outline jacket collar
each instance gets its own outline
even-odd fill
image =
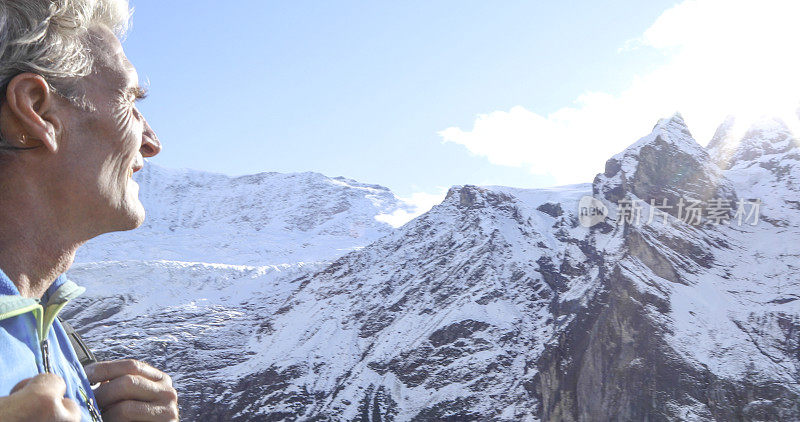
[[[80,294],[85,290],[81,287],[79,292],[73,293],[73,290],[78,287],[72,282],[68,280],[64,274],[60,274],[56,279],[50,286],[46,291],[42,298],[41,302],[45,304],[49,304],[52,299],[56,296],[60,296],[57,293],[60,288],[64,286],[66,291],[66,285],[69,284],[69,288],[70,292],[69,296],[71,296],[68,300]]]

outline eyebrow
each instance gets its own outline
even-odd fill
[[[148,88],[138,85],[136,86],[127,88],[123,91],[126,96],[133,96],[137,100],[141,100],[145,99],[148,95]]]

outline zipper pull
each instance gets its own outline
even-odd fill
[[[89,410],[94,422],[102,422],[102,418],[99,412],[94,404],[94,400],[90,399],[88,404],[89,406]]]
[[[102,422],[102,418],[99,412],[94,404],[94,401],[90,398],[87,402],[89,409],[90,414],[94,422]]]
[[[43,364],[45,373],[51,373],[50,361],[49,352],[49,343],[46,337],[41,344],[41,349],[43,360]]]
[[[81,386],[79,387],[79,391],[84,401],[87,405],[90,414],[92,418],[93,422],[102,422],[102,418],[94,403],[94,400],[88,397],[88,395]]]

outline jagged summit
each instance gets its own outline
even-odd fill
[[[682,115],[678,111],[670,117],[659,119],[655,126],[654,124],[653,132],[666,133],[681,133],[682,135],[693,139],[688,127]]]
[[[768,117],[762,117],[762,118],[753,123],[744,135],[742,139],[746,141],[759,141],[771,143],[782,142],[792,135],[790,130],[784,121],[780,118]]]
[[[783,159],[780,155],[800,156],[800,150],[798,150],[798,141],[785,122],[778,118],[770,117],[762,117],[754,122],[745,130],[737,130],[737,121],[733,116],[729,116],[718,128],[708,145],[707,149],[717,165],[724,170],[739,166],[749,166],[765,160],[772,161]]]
[[[708,156],[707,152],[696,141],[691,134],[688,127],[680,114],[677,113],[670,117],[661,119],[655,124],[651,133],[641,138],[621,152],[612,157],[609,162],[617,161],[620,165],[629,164],[634,165],[634,162],[643,148],[654,148],[660,150],[670,149],[695,156],[700,160],[706,160]]]
[[[482,187],[471,185],[466,185],[462,186],[455,186],[450,188],[442,204],[452,203],[461,208],[469,208],[498,207],[503,203],[507,203],[513,201],[513,197],[506,194],[500,191],[491,189],[490,187]]]
[[[728,144],[732,135],[733,128],[735,127],[736,119],[733,115],[728,115],[722,123],[717,128],[709,143],[705,149],[709,150],[711,155],[715,156],[714,150],[715,151]]]
[[[594,181],[594,192],[612,202],[617,202],[630,194],[646,202],[666,200],[670,203],[677,203],[680,198],[704,201],[716,197],[732,200],[736,197],[733,188],[713,162],[708,152],[695,141],[679,113],[668,119],[662,119],[655,126],[652,132],[606,162],[605,171],[597,176]]]

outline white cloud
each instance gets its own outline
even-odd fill
[[[379,221],[384,222],[394,227],[399,227],[416,217],[428,211],[434,206],[442,202],[446,196],[447,188],[440,187],[436,193],[417,192],[406,198],[399,198],[409,207],[404,209],[399,209],[390,214],[380,214],[374,218]]]
[[[553,175],[558,183],[588,182],[602,169],[604,161],[650,131],[656,120],[680,111],[698,142],[705,145],[727,114],[735,114],[741,123],[746,123],[764,114],[781,117],[796,130],[797,120],[795,113],[800,99],[800,54],[798,54],[800,1],[689,0],[665,11],[641,37],[625,44],[622,49],[655,48],[670,56],[666,64],[631,81],[627,89],[617,95],[591,91],[576,99],[574,104],[544,116],[517,106],[508,111],[496,111],[478,116],[471,131],[453,127],[438,132],[444,141],[463,145],[474,154],[486,157],[491,163],[508,166],[527,166],[533,173]]]

